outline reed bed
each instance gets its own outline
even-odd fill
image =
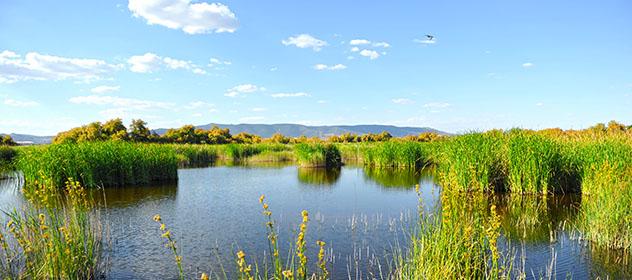
[[[67,178],[74,178],[83,185],[90,188],[98,186],[111,186],[144,185],[157,182],[177,180],[178,159],[174,149],[167,146],[152,144],[138,144],[123,142],[88,142],[76,144],[57,144],[20,150],[16,165],[18,170],[22,171],[27,182],[41,181],[43,177],[49,178],[52,184],[59,187],[63,187]]]
[[[336,145],[330,144],[323,144],[318,143],[314,144],[298,144],[294,146],[294,149],[298,164],[302,167],[322,167],[331,168],[340,166],[342,163],[340,152]]]
[[[368,166],[377,167],[395,168],[399,167],[410,168],[420,168],[425,167],[431,164],[431,159],[430,144],[426,143],[410,142],[399,142],[389,141],[387,142],[376,143],[366,147],[363,151],[363,157],[364,165]]]
[[[440,148],[437,171],[440,183],[445,188],[462,192],[483,192],[502,191],[505,187],[507,173],[503,155],[503,137],[502,132],[494,131],[484,133],[470,133],[456,137],[444,142]]]
[[[445,192],[441,195],[441,210],[438,215],[428,215],[420,217],[419,231],[412,238],[408,255],[396,258],[397,266],[394,279],[506,279],[511,278],[512,266],[512,257],[500,251],[498,245],[501,227],[500,219],[493,204],[490,208],[485,195],[478,193],[468,194]]]
[[[24,192],[29,202],[24,208],[4,213],[7,221],[6,226],[0,228],[0,278],[5,279],[95,279],[101,277],[103,273],[100,264],[102,233],[98,212],[92,209],[93,205],[84,188],[77,181],[69,180],[62,191],[48,182],[39,181],[30,188],[31,192]]]

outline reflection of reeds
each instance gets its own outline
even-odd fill
[[[299,167],[297,173],[299,182],[306,184],[312,185],[323,186],[329,186],[335,184],[341,175],[341,168],[305,168]]]

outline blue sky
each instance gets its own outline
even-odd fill
[[[401,126],[427,126],[451,132],[497,128],[580,128],[614,119],[632,124],[632,2],[628,1],[284,1],[233,1],[211,2],[180,0],[140,1],[60,1],[4,0],[0,6],[0,132],[51,134],[85,123],[120,117],[127,123],[133,118],[143,118],[152,128],[210,123],[296,123],[312,125],[354,124],[389,124]]]

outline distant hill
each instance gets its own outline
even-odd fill
[[[327,126],[310,126],[295,124],[238,124],[234,125],[230,124],[214,124],[209,124],[197,126],[197,128],[206,129],[210,129],[215,125],[221,128],[228,128],[233,135],[243,132],[259,135],[265,138],[270,137],[276,133],[280,133],[286,136],[293,137],[297,137],[303,135],[309,137],[327,137],[333,135],[339,135],[345,133],[359,134],[376,133],[387,131],[395,137],[401,137],[409,135],[417,135],[424,132],[432,132],[444,135],[449,134],[432,128],[424,127],[400,127],[388,125],[349,125]],[[161,135],[165,133],[167,129],[162,128],[153,131]]]
[[[38,136],[23,134],[16,134],[12,133],[10,134],[9,134],[16,143],[23,145],[44,144],[50,144],[54,136]],[[0,136],[3,136],[7,134],[5,134],[0,134]]]

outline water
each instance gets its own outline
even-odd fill
[[[109,279],[176,279],[177,271],[173,257],[164,244],[158,225],[151,217],[159,213],[179,243],[187,276],[194,278],[203,272],[220,274],[224,271],[230,275],[235,270],[234,257],[236,250],[244,250],[248,257],[255,257],[261,266],[264,252],[268,251],[264,218],[259,200],[259,195],[264,194],[279,228],[280,251],[283,256],[294,242],[295,233],[301,219],[300,212],[306,209],[310,215],[307,238],[310,263],[314,262],[318,248],[315,240],[324,240],[327,244],[332,279],[386,278],[396,250],[406,250],[410,232],[415,229],[420,209],[426,213],[431,213],[440,207],[438,203],[440,188],[436,186],[431,175],[411,170],[397,171],[382,171],[351,167],[330,171],[319,169],[303,169],[292,166],[253,167],[241,166],[180,169],[178,184],[140,187],[110,188],[96,192],[104,206],[102,216],[106,219],[110,244],[105,254]],[[506,235],[501,243],[505,246],[510,242],[516,256],[515,267],[524,267],[528,278],[537,277],[553,272],[561,280],[570,274],[575,280],[609,275],[613,279],[631,278],[630,267],[615,263],[611,253],[591,249],[574,238],[575,234],[567,229],[575,218],[581,203],[578,196],[549,199],[496,197],[489,199],[497,204]],[[6,210],[23,204],[14,180],[2,180],[0,184],[0,208]],[[414,185],[420,183],[420,195],[416,193]]]

